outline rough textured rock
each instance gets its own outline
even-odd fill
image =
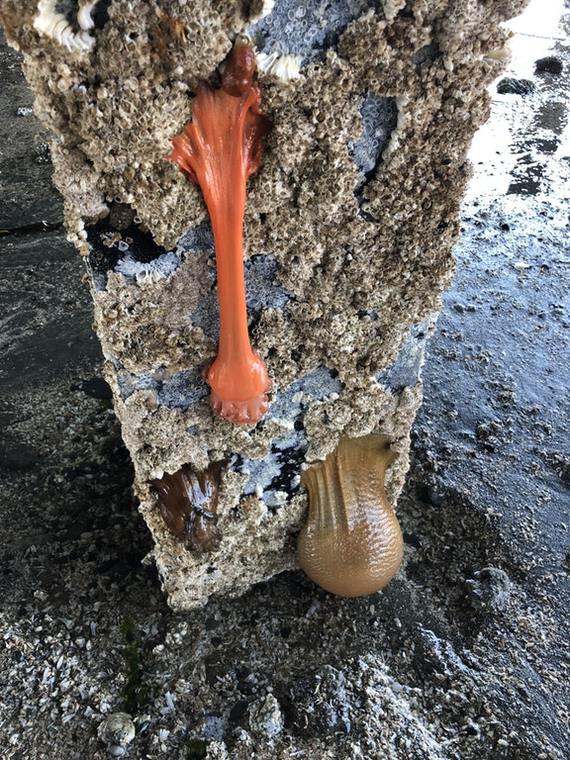
[[[37,370],[27,376],[21,365],[1,379],[0,424],[4,437],[18,441],[18,449],[0,464],[0,742],[5,760],[108,760],[108,744],[98,739],[98,729],[110,714],[129,711],[137,730],[126,757],[285,760],[295,756],[326,759],[561,760],[569,756],[567,663],[569,590],[568,525],[568,308],[567,148],[564,141],[568,120],[570,51],[567,26],[546,31],[528,23],[518,43],[540,49],[507,71],[515,78],[532,76],[534,61],[550,52],[564,63],[561,77],[536,77],[537,91],[526,99],[494,95],[493,118],[478,137],[472,157],[476,172],[463,211],[456,280],[447,295],[424,369],[425,399],[414,429],[409,478],[398,507],[406,539],[406,564],[393,586],[369,600],[340,600],[320,592],[297,572],[284,573],[235,600],[213,599],[202,609],[175,614],[166,606],[155,570],[140,561],[151,547],[148,533],[129,497],[132,469],[101,379],[95,341],[66,340],[69,322],[61,328],[59,363],[52,366],[41,342],[43,320],[68,314],[88,332],[93,307],[80,286],[80,261],[61,247],[61,262],[68,266],[62,287],[49,287],[56,273],[46,265],[57,252],[50,246],[41,257],[42,232],[35,232],[37,257],[27,262],[18,245],[18,232],[0,238],[3,300],[29,270],[39,278],[18,289],[18,310],[26,314],[27,333],[12,333],[15,352],[21,335]],[[472,604],[468,580],[487,581],[489,567],[509,576],[509,601],[503,611]],[[320,735],[312,717],[322,715],[327,704],[350,719],[350,729]],[[287,697],[294,693],[309,720],[298,723]],[[266,728],[279,725],[277,705],[284,724],[269,746]],[[304,681],[325,691],[311,694],[297,686]],[[493,431],[494,441],[476,434],[480,426]],[[542,19],[546,6],[539,0],[535,5]],[[338,690],[338,673],[342,672],[344,692]],[[563,39],[548,45],[545,35]]]
[[[135,469],[137,496],[156,543],[154,555],[172,606],[180,608],[202,603],[213,592],[239,593],[254,582],[294,565],[293,539],[306,507],[298,476],[302,463],[321,459],[334,448],[341,435],[358,436],[375,431],[388,437],[399,457],[387,475],[389,496],[397,498],[408,464],[409,431],[420,400],[419,362],[397,356],[432,319],[452,272],[451,247],[458,233],[458,206],[469,172],[466,151],[472,136],[489,111],[485,86],[502,67],[496,56],[508,36],[498,23],[522,8],[522,0],[499,2],[376,3],[365,0],[309,4],[278,0],[269,14],[255,22],[255,8],[238,3],[130,2],[115,0],[96,16],[91,50],[73,52],[33,28],[35,3],[3,0],[1,8],[9,39],[22,50],[38,116],[58,137],[53,149],[56,183],[64,196],[68,231],[88,260],[98,331],[106,360],[105,370]],[[270,73],[260,75],[264,108],[273,122],[262,169],[251,182],[245,223],[253,345],[267,362],[274,384],[272,411],[258,427],[244,431],[212,417],[199,371],[214,357],[217,331],[211,249],[205,209],[198,191],[164,160],[171,139],[191,116],[191,93],[200,79],[212,79],[239,31],[246,31],[261,52],[298,55],[301,75],[285,85]],[[223,538],[219,551],[204,559],[192,556],[164,527],[149,482],[188,463],[198,470],[219,459],[227,461],[218,513]],[[417,368],[399,387],[382,382],[395,363]],[[74,25],[73,3],[69,3],[68,20]]]
[[[557,75],[561,74],[563,67],[562,61],[555,56],[547,56],[536,61],[535,68],[536,73]]]

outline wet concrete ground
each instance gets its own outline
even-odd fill
[[[531,95],[493,95],[493,116],[474,144],[475,175],[465,202],[456,280],[447,295],[424,371],[425,402],[415,426],[413,466],[398,509],[407,540],[404,570],[385,593],[366,600],[337,600],[294,572],[257,587],[240,600],[214,600],[202,611],[174,616],[165,606],[153,568],[141,563],[151,544],[130,496],[131,469],[98,367],[98,347],[90,329],[90,305],[78,258],[63,240],[60,204],[31,145],[46,145],[31,116],[16,114],[30,105],[13,53],[1,47],[0,61],[11,85],[0,97],[0,176],[4,184],[19,166],[18,180],[0,200],[0,281],[3,357],[0,375],[1,574],[0,733],[5,758],[103,758],[109,756],[191,758],[205,757],[314,758],[563,758],[568,756],[568,513],[569,497],[568,404],[570,251],[568,245],[570,33],[568,12],[565,25],[540,42],[528,26],[516,43],[511,75],[534,82]],[[132,714],[138,734],[126,748],[118,738],[98,739],[97,729],[105,715],[121,710]],[[563,63],[562,73],[535,72],[535,59],[550,54]],[[21,140],[8,139],[15,125],[24,132]],[[37,189],[37,203],[29,200],[30,187]]]

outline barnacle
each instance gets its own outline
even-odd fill
[[[254,424],[267,412],[270,381],[265,364],[251,347],[248,330],[243,257],[243,229],[247,178],[259,168],[261,161],[261,140],[271,123],[259,110],[260,92],[253,84],[255,69],[255,55],[247,40],[238,38],[222,73],[222,87],[216,91],[203,82],[193,103],[193,118],[181,134],[173,138],[173,150],[168,158],[177,164],[186,177],[200,186],[210,215],[215,243],[220,324],[220,337],[217,356],[205,376],[211,388],[210,404],[219,415],[236,424]]]
[[[408,106],[410,100],[409,96],[405,95],[396,97],[397,117],[397,122],[396,127],[391,133],[389,142],[384,150],[383,155],[386,158],[394,153],[399,146],[403,131],[410,117]]]
[[[308,491],[309,503],[308,518],[298,537],[298,556],[301,567],[310,578],[324,589],[339,595],[350,597],[367,595],[385,587],[399,569],[403,554],[403,542],[401,530],[395,513],[387,498],[384,483],[386,470],[394,460],[394,455],[385,438],[374,434],[355,439],[343,438],[334,452],[322,462],[311,467],[303,473],[302,482]]]
[[[64,15],[57,10],[57,0],[39,0],[37,9],[38,13],[34,19],[33,26],[38,32],[51,38],[71,51],[87,51],[91,49],[95,41],[94,37],[87,31],[93,28],[91,13],[97,2],[89,2],[82,5],[78,12],[77,18],[81,31],[75,32],[72,26]]]
[[[384,14],[386,19],[390,22],[394,21],[394,20],[399,12],[406,4],[406,0],[382,0],[382,5]]]
[[[220,464],[216,463],[209,466],[206,470],[196,473],[187,464],[173,474],[165,473],[161,479],[153,481],[152,485],[158,497],[159,510],[168,528],[178,537],[184,540],[187,548],[197,553],[209,552],[218,548],[221,538],[221,534],[217,525],[218,485],[220,474]]]
[[[89,0],[80,5],[77,15],[77,21],[80,28],[84,30],[89,30],[94,28],[95,24],[92,15],[98,0]]]
[[[170,62],[170,53],[169,48],[173,42],[175,47],[186,43],[188,32],[186,25],[179,19],[160,11],[158,23],[149,30],[149,39],[155,53],[163,63]]]
[[[256,59],[259,70],[280,80],[286,82],[300,77],[300,57],[291,55],[279,55],[275,52],[268,54],[262,53],[257,54]]]

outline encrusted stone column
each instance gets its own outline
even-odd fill
[[[299,482],[303,466],[322,460],[342,438],[377,433],[387,438],[397,456],[387,475],[388,496],[397,499],[408,465],[409,432],[421,398],[420,371],[424,348],[453,269],[452,247],[458,233],[458,208],[470,169],[465,155],[473,134],[488,114],[487,84],[500,72],[506,36],[499,23],[522,9],[525,0],[384,0],[209,2],[118,0],[96,2],[0,0],[1,17],[10,41],[24,52],[26,75],[36,95],[35,111],[54,135],[52,150],[56,184],[63,193],[69,234],[85,258],[108,379],[136,473],[135,490],[155,542],[154,557],[171,605],[182,610],[204,602],[211,593],[240,593],[256,582],[295,565],[294,540],[306,512],[306,495]],[[212,235],[202,196],[166,158],[172,139],[192,117],[192,98],[201,79],[214,83],[238,33],[246,34],[256,46],[263,111],[271,120],[261,168],[249,181],[245,224],[246,282],[252,344],[267,364],[273,382],[269,412],[255,427],[238,427],[212,414],[202,372],[214,359],[219,334]],[[218,509],[219,549],[199,556],[166,529],[151,482],[186,465],[198,472],[223,461]]]

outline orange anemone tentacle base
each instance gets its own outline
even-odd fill
[[[206,378],[211,388],[210,404],[219,415],[236,424],[254,425],[267,412],[270,381],[265,364],[251,346],[248,331],[243,256],[243,230],[247,179],[261,164],[261,139],[270,127],[269,119],[259,112],[260,92],[253,84],[255,61],[253,50],[246,42],[238,39],[226,64],[221,89],[215,90],[205,83],[200,84],[193,105],[192,121],[186,125],[182,133],[173,138],[173,151],[167,158],[176,163],[187,178],[200,186],[210,215],[215,243],[220,324],[220,336],[217,357],[207,372]]]

